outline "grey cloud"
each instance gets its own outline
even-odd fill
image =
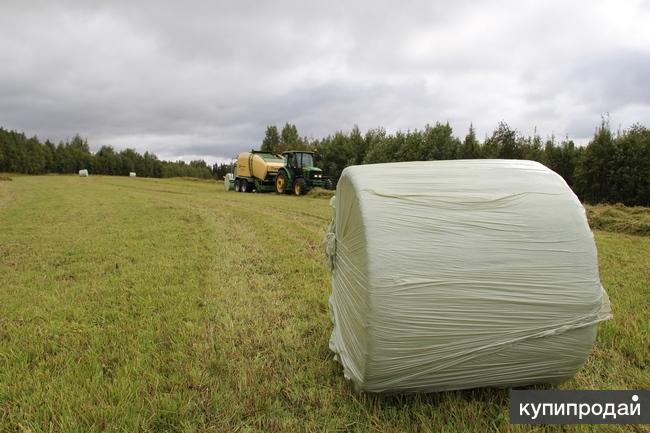
[[[459,136],[463,135],[472,121],[481,136],[491,131],[501,119],[522,131],[588,138],[603,113],[609,112],[615,122],[626,125],[649,113],[650,93],[644,79],[650,74],[650,34],[645,24],[650,17],[648,3],[493,1],[477,4],[473,2],[329,2],[277,1],[203,2],[119,1],[3,2],[0,18],[0,51],[5,59],[0,70],[0,125],[45,137],[64,139],[79,131],[96,146],[106,144],[152,151],[165,158],[190,158],[224,159],[260,143],[266,124],[296,123],[301,134],[316,138],[357,124],[360,128],[415,129],[436,121],[449,121]]]

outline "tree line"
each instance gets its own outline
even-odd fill
[[[27,138],[23,133],[6,130],[0,126],[0,172],[10,172],[32,174],[55,173],[73,173],[86,168],[92,174],[121,175],[127,176],[131,172],[136,172],[138,176],[149,177],[186,177],[213,178],[212,168],[202,160],[197,160],[187,163],[183,161],[169,161],[159,160],[152,152],[146,152],[142,155],[133,149],[128,148],[118,152],[112,146],[102,146],[95,154],[90,151],[87,140],[76,134],[71,140],[60,142],[56,145],[47,139],[43,143],[36,137]]]
[[[363,133],[356,126],[349,131],[339,131],[318,140],[300,136],[296,125],[287,123],[280,129],[274,125],[268,126],[260,146],[262,150],[278,154],[285,150],[313,150],[321,155],[318,165],[336,182],[344,168],[351,165],[403,161],[492,158],[536,160],[561,175],[582,200],[591,203],[606,202],[650,206],[650,131],[644,126],[636,124],[625,130],[613,132],[607,121],[603,120],[586,146],[577,146],[569,137],[559,140],[552,136],[545,139],[538,135],[524,136],[504,122],[499,123],[496,129],[480,141],[472,125],[464,137],[457,137],[448,123],[436,123],[420,129],[388,133],[382,128],[371,129]],[[14,172],[31,174],[54,173],[72,173],[84,168],[95,174],[126,175],[133,171],[144,177],[192,177],[221,179],[232,168],[226,163],[218,163],[210,166],[203,160],[173,162],[160,160],[151,152],[139,153],[131,148],[117,151],[110,146],[102,146],[95,154],[90,151],[87,140],[76,134],[71,140],[55,144],[48,140],[42,142],[36,137],[29,138],[21,133],[0,128],[0,172]]]
[[[482,141],[478,139],[474,128],[470,125],[468,133],[462,138],[455,136],[449,123],[438,123],[411,131],[388,133],[382,128],[371,129],[363,133],[356,126],[349,132],[340,131],[320,139],[310,140],[299,135],[296,127],[288,122],[279,133],[276,125],[268,126],[261,146],[262,150],[278,153],[290,149],[306,149],[318,152],[321,156],[319,164],[326,174],[336,181],[345,167],[352,165],[404,161],[495,158],[504,159],[526,159],[540,162],[559,174],[584,202],[595,203],[606,202],[650,206],[650,130],[643,126],[636,124],[626,130],[613,132],[604,118],[587,146],[577,146],[568,137],[558,141],[554,136],[544,139],[537,134],[524,136],[504,122],[500,122],[495,130]]]

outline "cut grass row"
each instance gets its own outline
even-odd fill
[[[609,205],[604,204],[595,206],[591,205],[586,206],[588,218],[592,229],[620,233],[643,236],[650,236],[650,208],[644,207],[627,207],[620,204]]]

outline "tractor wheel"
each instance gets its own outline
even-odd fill
[[[303,178],[300,178],[296,179],[293,185],[293,193],[297,196],[303,195],[307,193],[307,188],[305,180]]]
[[[235,192],[240,192],[240,180],[238,179],[236,179],[234,183],[234,188]]]
[[[287,179],[285,174],[283,173],[278,173],[275,180],[276,193],[281,194],[285,193],[285,192],[287,185]]]
[[[326,179],[324,186],[325,189],[328,190],[333,190],[334,188],[334,187],[333,183],[331,179]]]
[[[244,193],[248,192],[248,183],[246,180],[242,180],[240,186],[240,191]]]

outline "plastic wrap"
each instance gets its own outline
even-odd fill
[[[227,173],[224,177],[224,187],[225,191],[230,191],[234,189],[234,177],[231,173]]]
[[[589,355],[596,336],[597,323],[611,317],[609,301],[599,281],[597,251],[582,205],[560,176],[537,162],[516,160],[463,160],[382,164],[346,167],[333,200],[334,216],[326,244],[332,272],[331,314],[334,326],[329,346],[343,366],[345,377],[353,381],[358,390],[370,392],[424,392],[492,386],[518,386],[536,383],[558,383],[574,375]]]

